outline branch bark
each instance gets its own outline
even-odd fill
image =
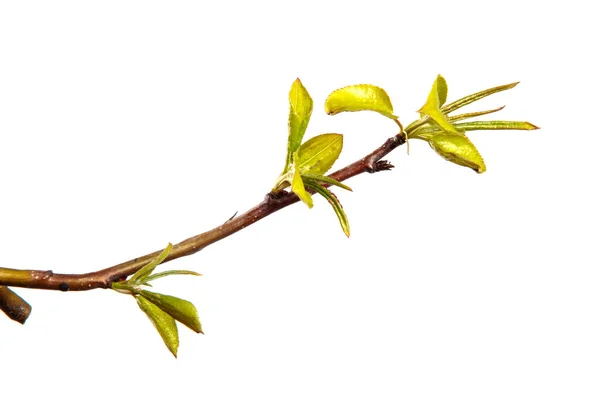
[[[31,307],[28,303],[9,288],[5,286],[0,286],[0,309],[10,318],[22,324],[24,324],[31,312]]]
[[[102,270],[83,274],[65,274],[55,273],[49,270],[20,270],[0,268],[0,285],[16,287],[66,291],[78,291],[102,288],[109,288],[111,284],[133,274],[155,257],[163,250],[159,250]],[[299,201],[298,197],[291,192],[267,193],[264,200],[246,212],[213,229],[187,239],[175,245],[165,262],[193,254],[212,244],[229,236],[281,209]],[[330,177],[340,182],[365,172],[372,173],[393,168],[391,164],[381,159],[406,141],[406,136],[403,132],[388,139],[385,143],[361,159],[333,173]],[[0,286],[0,299],[9,289]],[[12,306],[18,306],[19,300],[10,296],[13,302]]]

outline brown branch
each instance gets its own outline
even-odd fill
[[[51,271],[31,270],[19,270],[0,268],[0,285],[41,289],[68,291],[77,291],[101,288],[109,288],[111,284],[134,273],[149,262],[153,258],[160,254],[160,250],[99,271],[82,274],[58,274]],[[290,192],[268,193],[262,202],[244,213],[211,230],[187,239],[175,245],[165,262],[193,254],[212,244],[233,234],[279,210],[299,201],[298,197]],[[392,165],[381,159],[393,150],[406,142],[405,134],[398,134],[388,140],[381,146],[363,158],[330,175],[330,177],[340,182],[365,172],[373,173],[378,171],[392,169]]]
[[[31,306],[24,300],[9,288],[5,286],[0,286],[0,309],[10,318],[22,324],[27,320],[31,312]]]

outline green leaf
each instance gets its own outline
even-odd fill
[[[498,86],[475,93],[462,98],[447,105],[442,108],[442,113],[446,114],[450,113],[458,109],[474,102],[490,95],[496,93],[510,89],[515,87],[519,82],[515,82],[510,84]]]
[[[148,300],[175,319],[188,327],[198,333],[202,333],[202,330],[196,307],[191,302],[172,296],[152,292],[144,290],[136,292]]]
[[[174,318],[162,310],[143,296],[136,296],[137,303],[140,308],[148,317],[151,321],[162,338],[163,341],[171,353],[176,357],[179,344],[178,330]]]
[[[310,174],[303,174],[302,177],[305,182],[307,181],[314,184],[318,184],[319,182],[342,188],[349,191],[353,191],[350,187],[336,180],[326,176]]]
[[[339,134],[322,134],[308,140],[299,147],[298,152],[298,160],[297,164],[300,172],[302,175],[309,173],[320,175],[324,174],[330,169],[337,159],[342,150],[343,144],[343,135]]]
[[[540,128],[528,122],[520,121],[474,121],[472,122],[463,123],[455,124],[456,128],[464,131],[483,130],[535,130]]]
[[[468,167],[479,173],[485,172],[486,168],[484,161],[477,149],[466,136],[449,134],[438,134],[440,135],[435,135],[429,139],[430,146],[441,156],[445,159],[459,165]]]
[[[377,112],[387,117],[396,120],[397,116],[393,115],[393,106],[387,93],[381,88],[373,85],[365,84],[349,86],[334,91],[327,98],[325,104],[325,110],[327,114],[334,115],[343,112],[351,112],[368,110]]]
[[[503,106],[502,106],[495,109],[489,110],[466,113],[454,116],[448,116],[448,120],[453,123],[462,120],[476,117],[489,114],[500,111],[505,107]]]
[[[150,261],[147,265],[143,267],[134,274],[128,281],[134,284],[138,283],[142,281],[152,273],[155,268],[165,260],[171,251],[173,247],[171,243],[168,243],[168,246],[154,259]]]
[[[446,81],[439,73],[436,79],[436,85],[438,94],[439,106],[440,107],[446,102],[448,89]]]
[[[313,208],[313,203],[311,195],[306,191],[304,185],[300,171],[298,167],[298,152],[296,151],[293,156],[293,175],[291,185],[292,192],[294,192],[309,208]]]
[[[320,185],[311,183],[310,182],[306,184],[309,188],[322,195],[327,200],[334,210],[337,216],[343,231],[348,238],[350,235],[350,228],[348,220],[346,215],[341,204],[337,198],[332,192]]]
[[[173,275],[185,275],[202,276],[202,275],[196,272],[187,270],[170,270],[168,271],[163,272],[155,274],[154,274],[144,279],[144,284],[148,285],[147,282],[168,276]]]
[[[438,75],[432,87],[425,104],[418,111],[423,115],[427,115],[441,128],[445,131],[456,134],[459,133],[454,127],[446,118],[440,109],[442,102],[440,97],[440,93],[443,97],[443,100],[445,100],[447,89],[444,78]]]
[[[289,117],[289,127],[288,144],[285,172],[293,161],[293,153],[297,150],[301,143],[309,122],[311,116],[313,105],[313,101],[305,87],[301,83],[300,79],[296,79],[292,85],[289,95],[290,110]]]
[[[455,128],[461,132],[483,130],[535,130],[540,128],[528,122],[522,121],[471,121],[473,122],[459,123],[454,124]],[[434,126],[423,126],[411,133],[410,137],[429,141],[433,136],[446,133],[438,127]],[[487,112],[472,113],[476,114],[489,113]],[[495,110],[489,110],[492,112]]]

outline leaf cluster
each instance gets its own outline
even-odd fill
[[[503,120],[460,122],[468,119],[501,111],[504,106],[493,109],[467,113],[451,116],[452,112],[495,93],[514,88],[518,82],[491,88],[466,96],[449,104],[445,104],[447,97],[448,87],[446,81],[442,76],[438,75],[432,86],[431,90],[424,105],[420,108],[421,119],[406,127],[407,139],[420,139],[428,142],[433,150],[445,159],[459,165],[471,168],[480,174],[487,170],[484,160],[475,146],[466,135],[466,131],[483,130],[533,130],[539,128],[529,122],[519,121],[501,121]]]
[[[327,133],[316,136],[302,143],[312,113],[313,101],[308,92],[299,79],[296,79],[291,88],[289,95],[290,111],[288,129],[288,141],[285,168],[276,181],[272,191],[276,193],[288,187],[310,208],[314,207],[311,193],[315,193],[324,197],[332,207],[346,236],[350,236],[350,228],[348,219],[339,200],[327,187],[336,186],[351,192],[351,188],[325,175],[331,168],[341,153],[343,146],[343,135],[336,133]],[[333,115],[343,112],[362,111],[366,110],[375,111],[394,120],[398,118],[393,113],[393,108],[388,95],[383,89],[373,85],[361,84],[338,89],[330,94],[325,103],[326,114]]]
[[[145,266],[139,270],[126,281],[113,283],[111,288],[121,293],[132,295],[136,300],[140,308],[147,316],[153,324],[171,353],[176,357],[179,344],[179,335],[176,320],[197,333],[203,333],[196,307],[191,302],[173,296],[152,292],[141,288],[145,286],[151,287],[150,281],[172,275],[190,275],[199,276],[200,274],[193,271],[183,270],[173,270],[152,274],[155,268],[167,258],[173,247],[171,243],[154,259]]]

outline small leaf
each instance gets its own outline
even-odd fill
[[[468,167],[479,173],[485,172],[486,168],[484,161],[477,149],[466,136],[447,134],[441,134],[432,136],[429,141],[430,145],[440,156],[449,161],[459,165]]]
[[[185,275],[202,276],[202,275],[196,272],[187,270],[169,270],[171,271],[167,271],[151,275],[144,280],[144,284],[148,285],[149,286],[147,282],[157,279],[172,275]]]
[[[462,114],[454,116],[448,116],[448,120],[453,123],[462,120],[476,117],[497,112],[503,109],[504,105],[495,109],[482,111],[467,113]]]
[[[528,122],[520,121],[474,121],[472,122],[463,123],[455,124],[456,128],[464,131],[483,130],[535,130],[540,128]]]
[[[393,106],[387,93],[381,88],[373,85],[365,84],[349,86],[334,91],[327,98],[325,104],[325,110],[327,114],[332,115],[347,111],[351,112],[368,110],[377,112],[387,117],[396,120],[397,116],[393,115]]]
[[[292,164],[293,168],[293,175],[291,185],[292,192],[294,192],[309,208],[313,208],[313,203],[311,195],[306,191],[304,185],[300,171],[298,167],[298,152],[295,152],[293,156],[294,163]]]
[[[157,306],[142,296],[136,296],[137,303],[142,311],[146,314],[153,324],[162,338],[165,344],[172,354],[176,357],[179,344],[178,330],[174,318],[162,310]]]
[[[438,91],[439,107],[440,107],[446,102],[448,89],[446,81],[439,73],[436,79],[437,93]]]
[[[334,210],[337,216],[343,231],[348,238],[350,235],[350,228],[348,220],[346,215],[341,204],[337,198],[332,192],[320,185],[311,183],[308,183],[307,186],[311,189],[320,194],[327,200]]]
[[[138,294],[144,297],[165,312],[175,319],[188,327],[198,333],[202,333],[202,330],[196,307],[191,302],[172,296],[152,292],[144,290],[140,290]]]
[[[418,111],[423,115],[427,115],[441,128],[445,131],[456,134],[459,133],[448,120],[440,108],[442,103],[440,97],[441,93],[445,99],[446,92],[443,89],[447,90],[444,78],[438,75],[432,87],[425,104]],[[442,84],[442,88],[438,86]]]
[[[134,284],[139,283],[152,273],[155,268],[166,259],[173,247],[171,243],[168,243],[168,246],[154,259],[135,273],[128,281]]]
[[[289,95],[290,110],[289,117],[289,127],[288,144],[285,172],[293,161],[293,153],[297,150],[301,143],[309,122],[311,116],[313,105],[313,101],[308,92],[299,79],[296,79],[292,85]]]
[[[299,147],[298,152],[298,166],[299,170],[302,175],[309,173],[321,175],[327,172],[334,164],[342,150],[343,144],[343,135],[339,134],[322,134],[308,140]]]
[[[447,105],[442,108],[442,112],[445,114],[448,114],[458,109],[474,102],[490,95],[496,93],[510,89],[515,87],[519,82],[515,82],[510,84],[498,86],[475,93],[462,98]]]
[[[302,177],[305,182],[308,181],[315,184],[322,183],[328,184],[330,185],[339,187],[349,191],[353,190],[348,186],[336,180],[326,176],[323,176],[311,174],[303,174]]]

